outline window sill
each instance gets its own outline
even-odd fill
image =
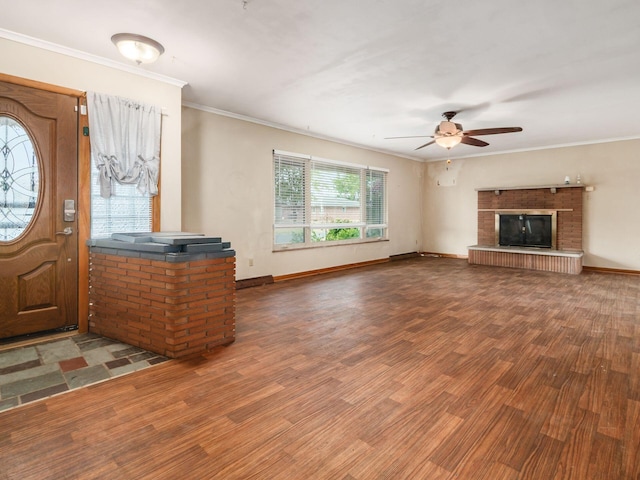
[[[315,244],[305,245],[290,245],[279,247],[274,247],[272,250],[273,253],[285,252],[295,250],[302,250],[322,248],[330,247],[343,246],[347,246],[367,244],[375,243],[388,242],[390,239],[373,239],[347,242],[349,241],[325,242],[319,242]]]

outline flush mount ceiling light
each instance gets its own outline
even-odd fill
[[[160,55],[164,52],[164,47],[158,42],[142,35],[127,33],[117,33],[110,38],[124,57],[134,61],[139,64],[144,63],[152,63],[157,60]]]

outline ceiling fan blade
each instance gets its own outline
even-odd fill
[[[487,135],[507,133],[518,132],[522,131],[522,127],[504,127],[500,128],[492,128],[472,130],[463,131],[463,135],[477,136],[480,135]]]
[[[426,135],[422,136],[409,136],[391,137],[386,137],[383,139],[397,139],[416,138],[432,138],[435,136],[431,135]]]
[[[433,140],[429,142],[416,148],[415,150],[418,150],[425,147],[435,143],[435,140]]]
[[[483,147],[489,145],[489,143],[483,141],[478,139],[467,136],[463,136],[461,139],[461,143],[465,144],[479,147]]]

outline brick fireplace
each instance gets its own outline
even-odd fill
[[[553,271],[567,273],[580,273],[582,269],[582,255],[583,185],[555,185],[553,186],[496,188],[478,189],[478,244],[469,248],[469,263]],[[497,240],[498,219],[500,214],[516,214],[547,213],[554,216],[555,229],[553,242],[554,248],[535,248],[500,246]]]

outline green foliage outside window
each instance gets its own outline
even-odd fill
[[[330,229],[327,233],[326,237],[326,241],[344,240],[354,238],[360,238],[360,228],[351,228],[336,228]],[[338,219],[334,222],[339,223],[348,223],[350,222]]]

